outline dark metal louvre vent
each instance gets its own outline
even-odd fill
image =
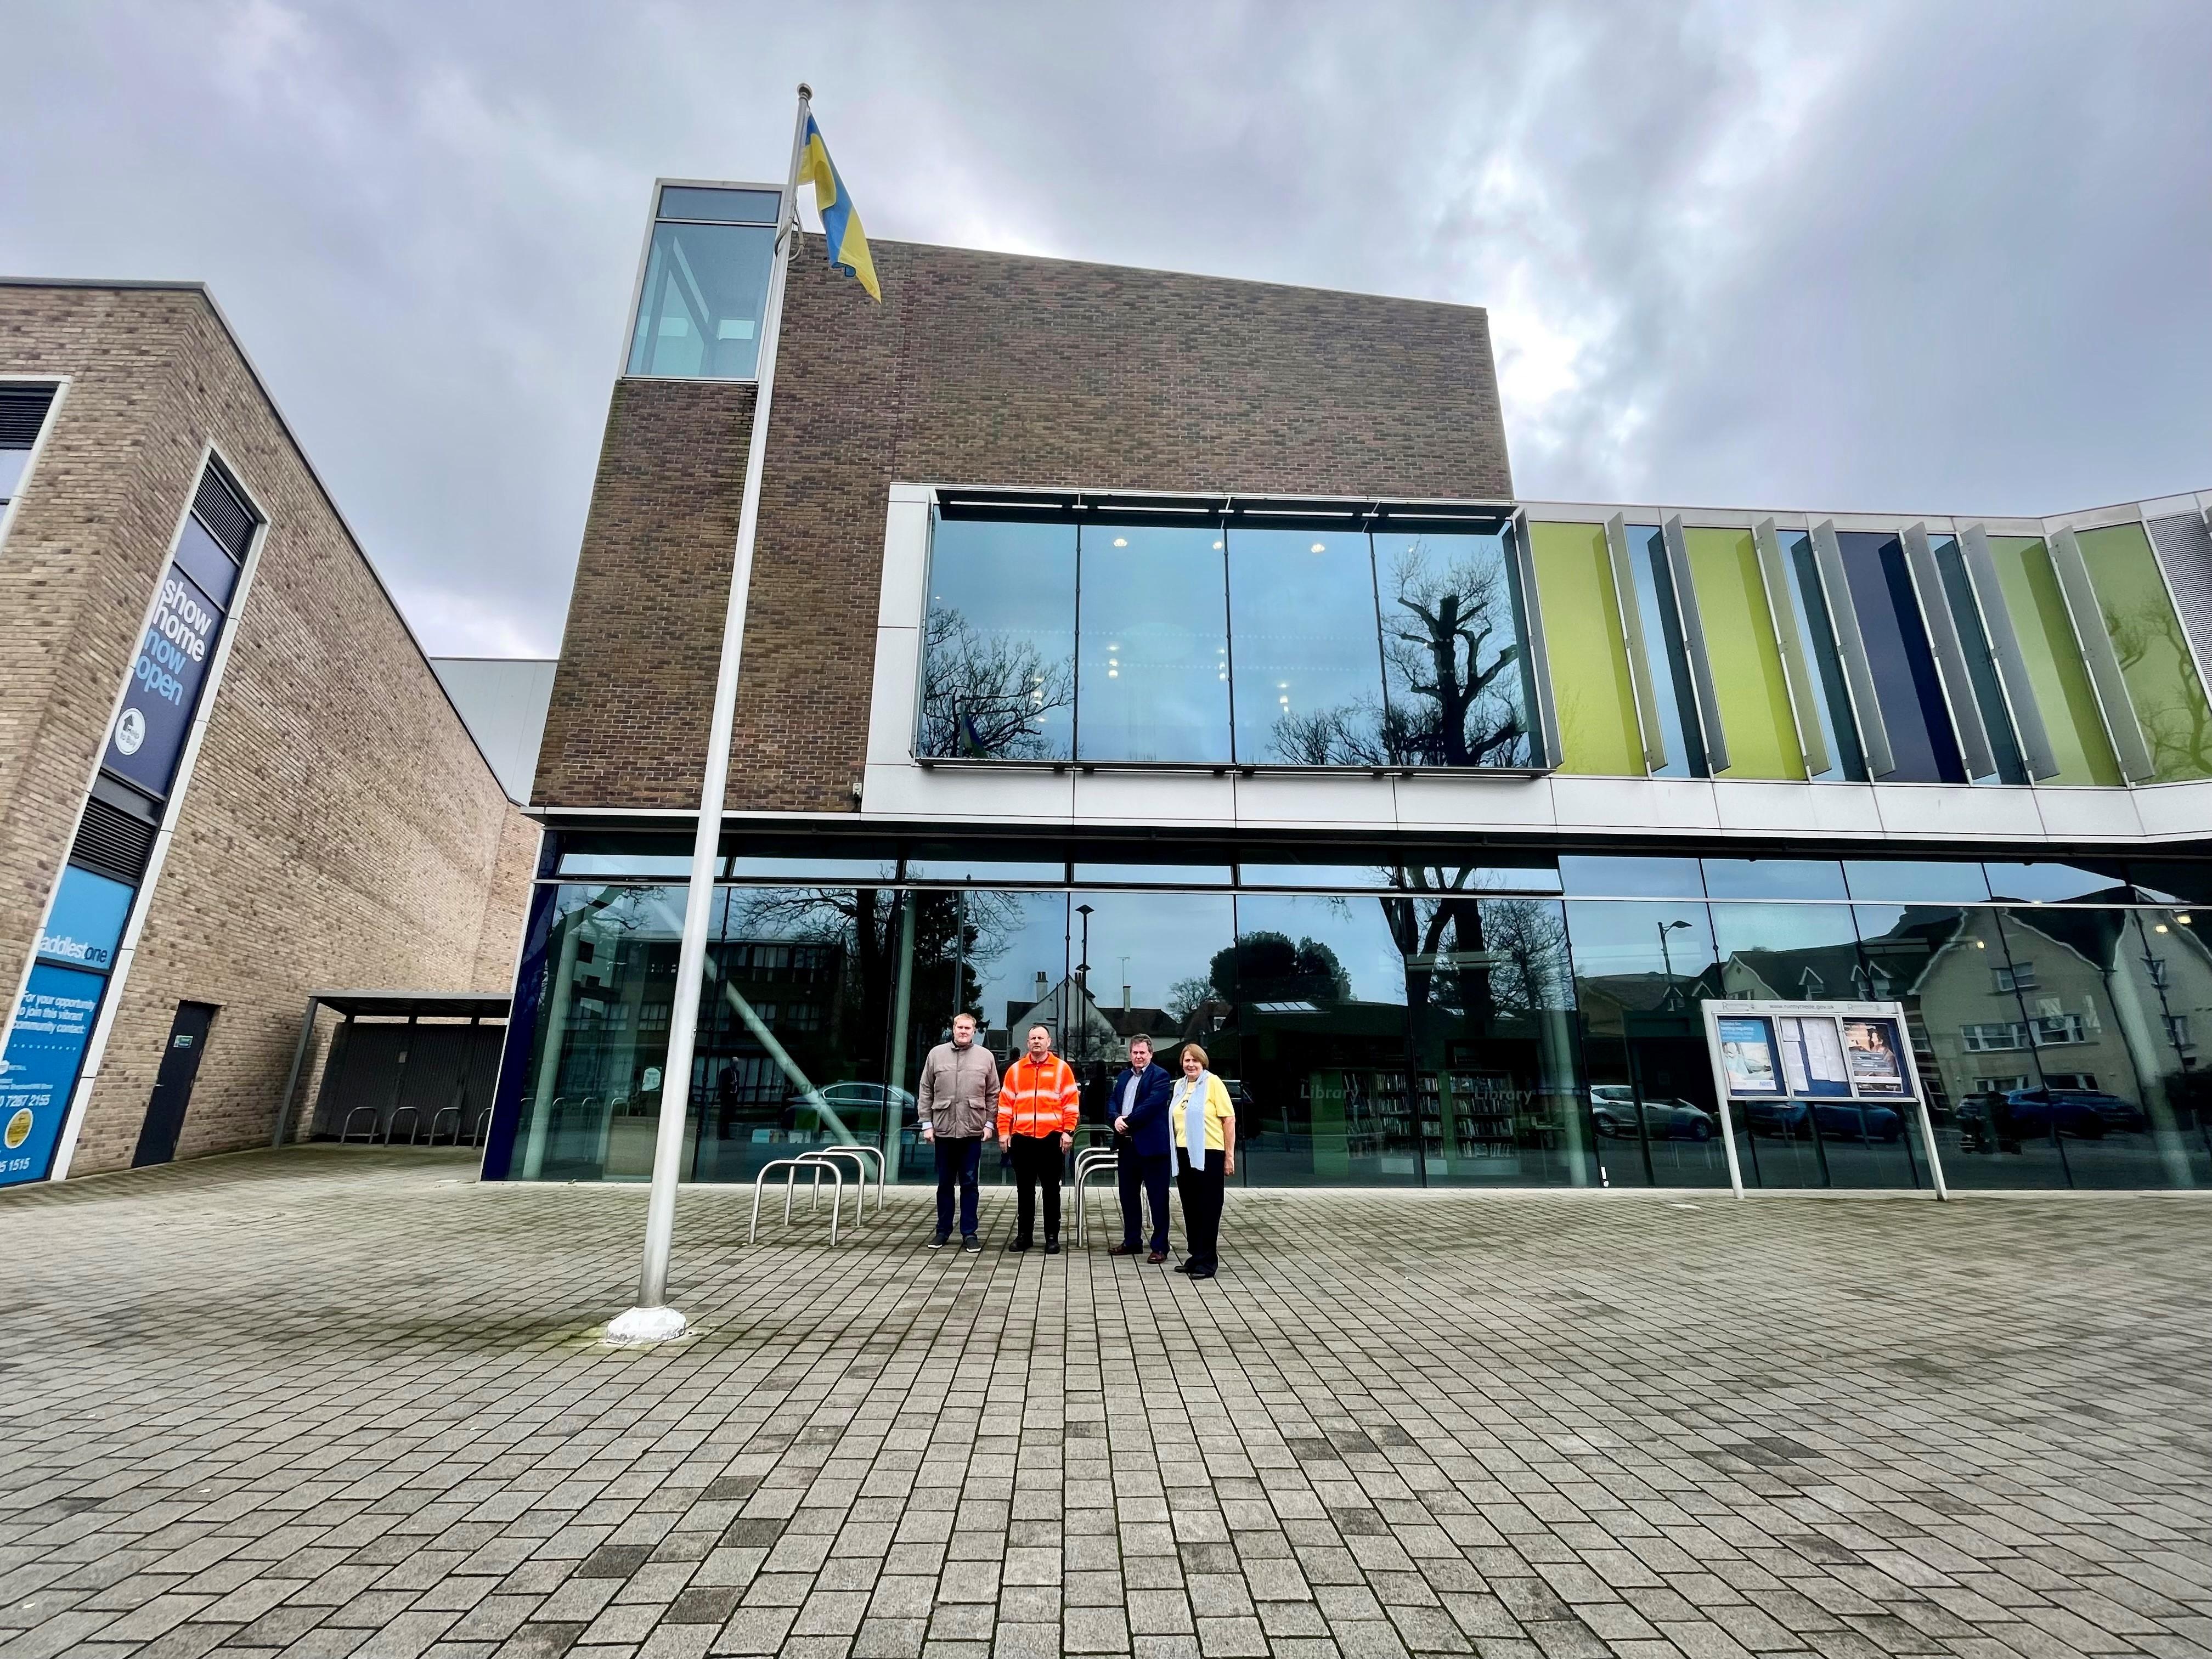
[[[89,799],[70,854],[70,861],[90,871],[134,885],[143,879],[155,837],[155,827],[125,813],[96,796]]]
[[[204,473],[194,498],[193,511],[208,530],[236,559],[244,562],[257,520],[225,479],[217,465],[211,461]]]
[[[27,449],[33,446],[55,392],[51,386],[0,386],[0,448]]]

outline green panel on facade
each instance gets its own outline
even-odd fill
[[[1626,648],[1623,640],[1611,562],[1602,526],[1535,522],[1529,525],[1531,557],[1535,572],[1562,747],[1561,772],[1574,775],[1642,777],[1646,774]]]
[[[1801,781],[1807,777],[1753,538],[1748,531],[1687,527],[1683,533],[1730,765],[1720,775],[1739,779]]]
[[[2139,523],[2079,532],[2077,538],[2160,782],[2212,777],[2212,713],[2148,537]]]
[[[1990,536],[1988,543],[2058,772],[2045,783],[2078,786],[2117,787],[2124,781],[2106,735],[2047,546],[2038,538]]]

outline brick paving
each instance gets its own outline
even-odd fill
[[[985,1254],[929,1251],[924,1196],[906,1193],[834,1250],[813,1224],[744,1245],[743,1195],[686,1193],[675,1288],[701,1334],[665,1350],[609,1349],[595,1327],[628,1299],[644,1207],[636,1189],[480,1188],[451,1156],[313,1148],[211,1160],[1,1196],[0,1659],[52,1655],[533,1656],[1247,1656],[2020,1655],[2212,1654],[2212,1196],[1700,1199],[1658,1194],[1231,1194],[1220,1279],[1206,1285],[1091,1251],[1002,1255],[1012,1195],[987,1194]]]

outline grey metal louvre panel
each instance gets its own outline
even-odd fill
[[[2147,528],[2188,637],[2199,653],[2198,672],[2209,684],[2212,684],[2212,663],[2203,659],[2212,651],[2212,538],[2203,520],[2192,513],[2148,520]]]
[[[249,547],[256,520],[213,464],[204,473],[193,501],[193,511],[213,536],[236,558],[243,562]]]
[[[88,799],[68,860],[94,872],[135,885],[143,879],[156,834],[155,826],[124,812],[96,797]]]
[[[0,386],[0,447],[26,449],[33,447],[55,392],[52,386]]]

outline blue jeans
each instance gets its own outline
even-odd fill
[[[937,1185],[937,1233],[941,1236],[950,1236],[954,1218],[953,1196],[956,1182],[959,1189],[961,1231],[963,1237],[975,1236],[978,1226],[978,1181],[981,1139],[939,1137],[933,1139]]]

